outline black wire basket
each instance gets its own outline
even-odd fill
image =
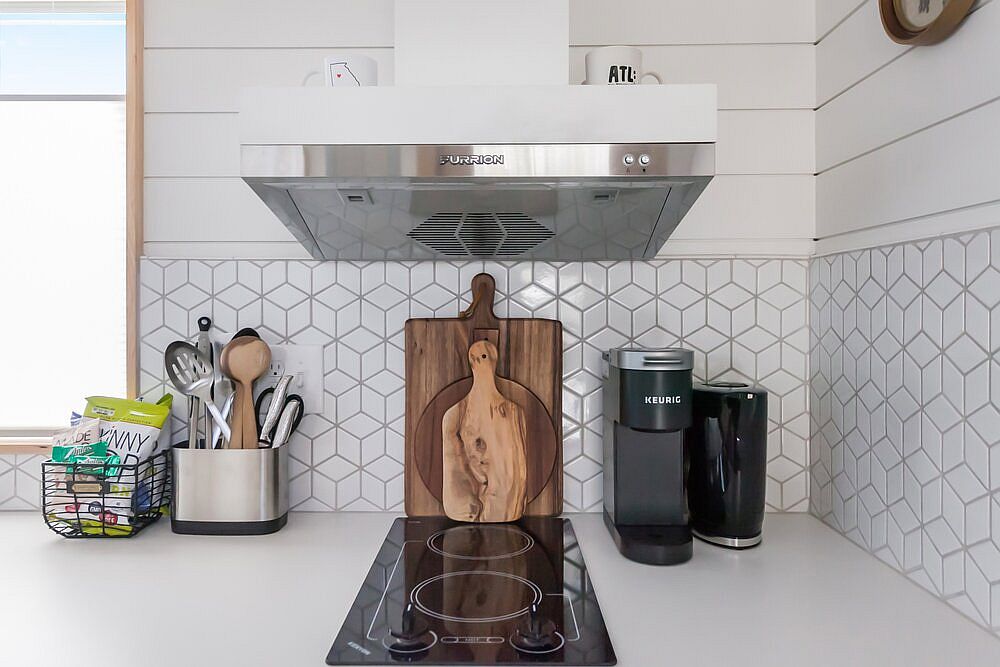
[[[49,461],[42,462],[42,508],[47,527],[66,538],[110,537],[132,537],[169,511],[171,485],[169,451],[164,451],[142,462],[131,464],[60,463]]]

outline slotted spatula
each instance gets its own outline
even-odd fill
[[[214,403],[211,396],[211,389],[213,382],[213,374],[212,365],[208,358],[193,345],[183,341],[176,341],[169,344],[164,355],[166,371],[172,383],[181,393],[200,399],[207,408],[227,439],[231,437],[230,428]],[[198,443],[189,443],[189,448],[195,448]]]

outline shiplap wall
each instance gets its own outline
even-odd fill
[[[341,51],[360,51],[379,61],[381,84],[393,84],[393,0],[147,0],[145,4],[145,238],[147,255],[182,257],[303,257],[303,250],[240,179],[236,112],[240,87],[263,85],[323,85],[318,73],[324,56]],[[664,250],[667,254],[804,255],[810,251],[815,219],[815,38],[818,19],[814,3],[803,0],[570,0],[570,83],[582,81],[584,54],[596,45],[633,44],[643,47],[646,67],[674,83],[717,83],[719,91],[718,175]]]
[[[911,47],[895,44],[885,35],[878,16],[878,1],[818,0],[817,31],[820,36],[816,49],[817,89],[816,138],[817,190],[817,251],[822,254],[928,237],[1000,224],[1000,71],[1000,2],[980,0],[959,30],[944,43],[928,47]]]

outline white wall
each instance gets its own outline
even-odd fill
[[[340,50],[361,51],[379,60],[381,83],[393,83],[393,1],[389,0],[149,0],[145,4],[146,203],[145,208],[146,255],[183,257],[302,257],[305,253],[240,179],[236,119],[238,89],[250,85],[299,85],[327,54]],[[665,254],[804,255],[812,248],[815,206],[815,38],[819,17],[812,2],[804,0],[571,0],[569,83],[582,81],[584,53],[595,45],[626,43],[643,46],[647,68],[660,72],[669,83],[717,83],[720,103],[717,177],[665,247]],[[308,85],[322,84],[318,75]]]
[[[819,0],[821,6],[825,4],[816,52],[817,86],[816,140],[818,253],[830,253],[1000,224],[1000,85],[1000,2],[981,0],[963,26],[947,41],[931,47],[906,47],[891,42],[880,25],[877,0],[859,3]]]

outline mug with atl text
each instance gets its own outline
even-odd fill
[[[582,84],[589,85],[632,85],[639,84],[644,77],[653,77],[657,83],[663,83],[660,75],[654,72],[643,72],[642,67],[642,51],[638,48],[627,46],[608,46],[593,49],[585,55],[586,79]]]
[[[378,71],[377,62],[369,57],[355,54],[329,57],[325,58],[325,78],[328,86],[375,86],[378,82]]]

